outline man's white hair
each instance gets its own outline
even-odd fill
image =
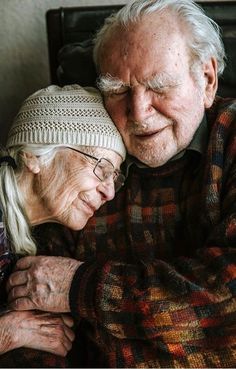
[[[99,59],[101,50],[113,32],[118,27],[126,27],[133,23],[138,22],[142,17],[142,16],[165,11],[171,12],[186,28],[186,39],[190,54],[191,59],[193,63],[198,62],[200,63],[208,61],[212,57],[216,57],[218,68],[218,76],[223,73],[225,65],[225,55],[224,46],[221,37],[220,27],[210,18],[205,14],[201,7],[191,0],[136,0],[130,2],[119,11],[106,19],[104,24],[97,34],[94,40],[94,61],[99,73]]]

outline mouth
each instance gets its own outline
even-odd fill
[[[86,209],[88,209],[91,214],[93,215],[94,213],[97,209],[94,205],[85,201],[81,199],[82,201],[82,203]]]
[[[167,127],[166,125],[165,127],[161,128],[161,129],[149,132],[139,133],[134,135],[139,139],[144,140],[151,138],[153,138],[153,137],[158,135],[164,131]]]

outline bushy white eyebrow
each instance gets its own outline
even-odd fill
[[[165,73],[161,74],[159,74],[148,80],[147,80],[142,84],[151,89],[160,89],[160,90],[164,88],[172,87],[176,86],[180,84],[180,82],[177,78],[173,78],[173,77]]]
[[[149,89],[160,89],[176,86],[180,84],[180,82],[177,78],[173,78],[173,77],[165,73],[161,73],[152,77],[152,78],[143,82],[139,83]],[[123,88],[131,88],[133,87],[127,84],[126,84],[121,80],[108,74],[104,75],[101,75],[98,80],[97,83],[98,88],[100,89],[102,93],[105,93],[118,91]]]
[[[97,85],[101,92],[105,93],[107,92],[116,91],[124,87],[128,87],[127,86],[124,82],[119,79],[114,77],[109,74],[107,74],[102,76],[101,76],[98,78]]]

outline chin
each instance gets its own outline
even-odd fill
[[[76,222],[76,221],[71,222],[69,226],[68,224],[67,227],[68,227],[72,230],[75,231],[79,231],[83,229],[86,225],[89,219],[88,217],[87,219],[85,219],[81,220],[81,219]]]
[[[155,168],[160,167],[164,165],[176,155],[181,151],[178,146],[178,145],[171,143],[173,142],[168,142],[170,143],[159,145],[161,144],[155,144],[155,148],[151,147],[144,147],[143,146],[142,151],[136,152],[136,156],[134,153],[132,155],[146,165],[152,168]],[[155,150],[157,146],[158,150]]]
[[[138,160],[149,167],[154,168],[156,168],[162,166],[168,162],[172,157],[176,155],[176,153],[174,153],[170,155],[164,155],[161,157],[149,157],[145,158],[144,156],[138,157],[137,155]]]
[[[78,224],[75,224],[67,225],[67,227],[74,231],[79,231],[83,229],[87,223],[87,222],[83,224],[82,225],[77,223]]]

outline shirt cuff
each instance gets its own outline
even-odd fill
[[[91,263],[85,262],[79,266],[74,275],[71,285],[69,293],[69,300],[70,308],[72,316],[76,319],[83,318],[96,318],[96,312],[95,307],[97,279],[97,266],[96,262]]]

